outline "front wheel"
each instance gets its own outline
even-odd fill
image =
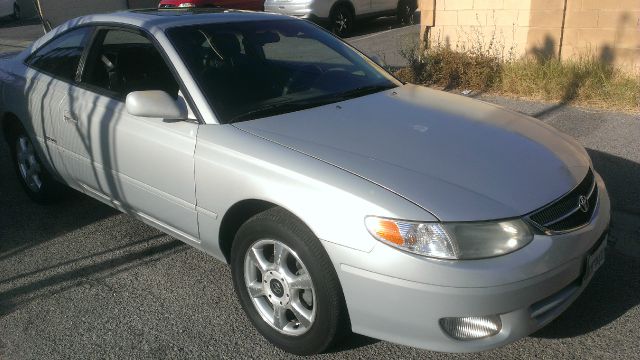
[[[239,230],[232,246],[231,263],[234,287],[243,308],[252,323],[262,335],[274,345],[286,351],[300,355],[309,355],[323,352],[333,344],[347,328],[347,317],[341,290],[333,265],[319,241],[303,223],[283,209],[277,207],[259,214],[247,221]]]

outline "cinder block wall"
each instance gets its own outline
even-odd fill
[[[561,55],[563,59],[592,54],[596,55],[605,61],[612,62],[623,68],[631,69],[640,72],[640,0],[614,0],[610,1],[596,0],[569,0],[567,6],[563,44]]]
[[[640,71],[640,0],[445,0],[420,0],[421,18],[423,33],[427,35],[431,44],[439,44],[460,49],[476,48],[504,55],[517,57],[527,55],[542,57],[558,56],[565,60],[579,56],[592,55],[599,56],[602,60],[613,63],[623,69],[634,72]]]

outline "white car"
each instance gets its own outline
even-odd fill
[[[415,12],[417,8],[417,0],[265,0],[264,7],[266,12],[278,13],[308,19],[321,24],[328,24],[332,32],[339,36],[346,36],[352,31],[355,21],[361,19],[395,15],[401,23],[413,24]]]
[[[16,0],[0,0],[0,17],[12,16],[15,19],[20,19],[21,15],[21,10]]]
[[[275,14],[217,9],[210,13],[197,10],[141,10],[83,17],[62,25],[13,58],[0,59],[0,120],[18,177],[26,193],[37,202],[47,202],[64,195],[62,183],[115,207],[229,264],[236,293],[250,321],[264,337],[280,348],[300,355],[322,352],[350,331],[402,344],[441,351],[469,352],[491,349],[518,340],[555,319],[580,295],[604,260],[611,209],[607,189],[582,145],[539,121],[468,98],[400,82],[375,63],[330,33],[307,21]]]

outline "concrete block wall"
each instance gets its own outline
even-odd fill
[[[460,49],[480,49],[500,54],[506,57],[530,55],[538,57],[560,56],[563,60],[588,55],[595,55],[624,69],[635,72],[640,70],[640,0],[446,0],[420,0],[421,20],[423,35],[427,34],[431,44],[438,44]]]
[[[486,51],[496,52],[506,57],[511,53],[518,54],[524,52],[527,41],[527,29],[530,12],[529,0],[426,0],[426,7],[423,0],[421,8],[421,22],[429,32],[428,36],[432,44],[439,44],[459,49],[480,48]]]
[[[636,72],[640,71],[640,0],[620,0],[610,1],[588,0],[570,0],[567,5],[563,43],[561,57],[565,59],[582,56],[586,54],[594,54],[605,61],[611,62],[622,68],[630,69]]]

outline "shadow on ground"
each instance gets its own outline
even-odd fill
[[[47,241],[59,235],[117,214],[115,210],[111,208],[74,191],[70,190],[67,199],[60,203],[48,206],[38,205],[30,201],[21,188],[14,170],[14,166],[8,154],[9,152],[2,133],[0,131],[0,205],[0,261],[17,256],[31,248]]]
[[[637,226],[640,221],[640,214],[634,201],[635,208],[628,205],[629,200],[625,190],[629,185],[636,186],[640,183],[640,164],[596,150],[589,150],[595,168],[601,175],[606,183],[611,199],[613,212],[606,258],[606,262],[594,277],[587,289],[566,312],[550,324],[531,336],[545,338],[569,338],[592,332],[613,322],[640,303],[640,258],[628,255],[636,249],[616,247],[619,239],[632,238],[636,241],[633,246],[640,246],[639,235]],[[630,212],[631,216],[622,216]]]
[[[395,16],[391,16],[389,17],[384,17],[372,19],[368,19],[362,20],[357,22],[353,31],[348,38],[366,35],[388,30],[400,28],[406,26],[412,26],[410,25],[404,25],[400,24]]]
[[[32,25],[36,25],[41,24],[41,23],[39,18],[35,18],[16,20],[10,17],[6,17],[1,19],[0,20],[0,29],[20,27],[23,26]]]
[[[174,239],[167,240],[164,234],[151,236],[121,244],[106,244],[106,250],[100,246],[87,246],[86,252],[74,254],[63,260],[50,259],[52,263],[47,265],[35,263],[35,270],[16,273],[11,269],[1,270],[9,264],[27,260],[36,248],[58,237],[78,230],[119,214],[116,210],[73,190],[69,190],[65,200],[56,204],[44,206],[31,202],[21,189],[5,144],[3,136],[0,132],[0,204],[0,285],[0,316],[8,314],[17,308],[36,299],[53,295],[62,292],[83,282],[95,282],[156,260],[166,255],[187,249],[186,245]],[[61,254],[50,254],[55,258]]]

